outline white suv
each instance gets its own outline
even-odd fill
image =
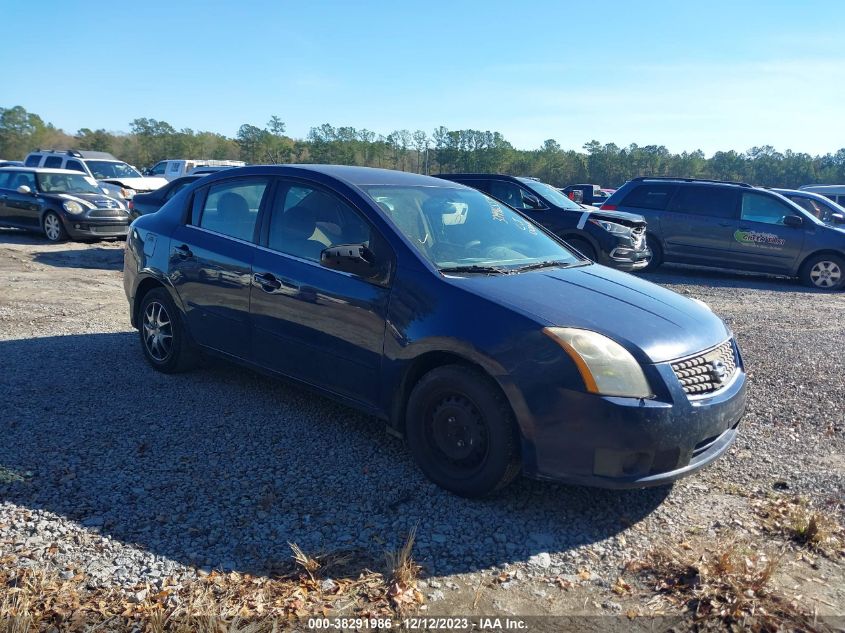
[[[28,167],[37,167],[67,169],[81,172],[97,180],[107,195],[127,200],[132,198],[136,192],[141,193],[153,191],[167,184],[167,180],[163,178],[149,177],[142,176],[135,168],[105,152],[77,150],[39,150],[27,154],[24,165]]]

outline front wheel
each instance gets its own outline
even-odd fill
[[[196,354],[193,344],[189,339],[182,323],[177,309],[166,289],[156,288],[149,291],[143,298],[140,308],[140,326],[139,331],[142,348],[147,362],[156,370],[165,373],[175,373],[187,370],[195,364]]]
[[[42,222],[42,227],[47,238],[51,242],[61,242],[67,239],[68,235],[60,217],[53,211],[47,211],[43,217]]]
[[[655,237],[650,234],[646,234],[646,243],[652,254],[648,264],[639,271],[644,272],[652,272],[658,268],[663,262],[663,252],[659,242]]]
[[[820,254],[812,257],[803,265],[800,274],[801,279],[804,284],[811,287],[827,290],[836,290],[845,286],[845,259],[833,254]]]
[[[510,406],[494,383],[479,370],[461,365],[449,365],[434,369],[421,378],[414,388],[408,401],[406,435],[410,449],[417,463],[426,476],[437,485],[458,495],[471,498],[484,496],[509,484],[520,470],[518,430]]]
[[[582,254],[589,259],[594,262],[598,261],[596,250],[590,243],[583,239],[577,238],[564,238],[565,241]]]

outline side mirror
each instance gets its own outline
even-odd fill
[[[523,193],[522,196],[523,204],[533,209],[538,209],[543,206],[539,198],[531,194],[527,194]]]
[[[325,249],[321,252],[321,265],[327,268],[353,274],[365,278],[371,278],[379,272],[376,264],[374,255],[365,244],[336,245]]]
[[[785,226],[796,228],[803,226],[803,218],[795,215],[786,215],[783,220]]]
[[[24,194],[32,194],[32,191],[30,187],[26,185],[22,185],[18,187],[17,187],[16,191],[19,193]]]

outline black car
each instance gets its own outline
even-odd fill
[[[207,176],[179,192],[158,212],[133,221],[125,250],[124,281],[132,324],[139,330],[140,348],[153,369],[167,373],[188,369],[199,350],[299,382],[383,420],[392,432],[403,436],[420,467],[433,482],[464,496],[478,496],[506,485],[520,471],[529,476],[607,487],[640,487],[665,484],[705,466],[725,452],[736,437],[745,406],[745,376],[739,350],[728,327],[707,306],[642,279],[588,261],[547,230],[473,188],[416,174],[345,165],[248,166]]]
[[[17,167],[0,168],[0,225],[43,231],[48,240],[55,242],[71,239],[122,237],[127,233],[129,221],[128,212],[122,202],[105,195],[94,179],[72,170]]]
[[[136,194],[128,203],[129,212],[132,220],[140,216],[156,212],[162,206],[171,198],[184,188],[203,176],[204,174],[198,175],[189,175],[174,179],[164,186],[152,192],[140,194]]]
[[[834,291],[845,286],[845,229],[832,215],[827,222],[776,192],[744,183],[677,178],[640,177],[627,182],[611,196],[602,209],[642,212],[648,220],[647,239],[654,254],[649,269],[663,262],[673,262],[799,277],[805,285]]]
[[[587,257],[593,261],[626,271],[642,269],[647,266],[652,254],[645,243],[646,221],[641,215],[630,213],[611,213],[580,205],[572,201],[557,188],[532,178],[517,177],[497,174],[444,174],[437,177],[470,186],[488,194],[520,212],[562,238]]]

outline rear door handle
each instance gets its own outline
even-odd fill
[[[270,273],[256,273],[253,275],[253,279],[265,292],[273,292],[278,290],[283,286],[282,282]]]
[[[175,253],[182,258],[189,258],[194,256],[191,250],[186,244],[183,244],[174,248]]]

